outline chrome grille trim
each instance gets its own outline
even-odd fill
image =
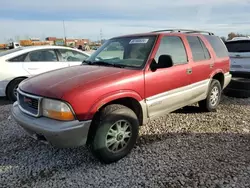
[[[22,92],[18,87],[17,92],[17,97],[18,105],[21,111],[25,113],[34,117],[38,117],[41,116],[41,103],[42,97],[32,95]],[[20,104],[19,93],[24,96],[34,99],[38,100],[38,104],[37,113],[35,114],[23,108]]]

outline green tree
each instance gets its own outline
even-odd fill
[[[226,37],[222,36],[221,39],[224,43],[226,41]]]
[[[234,38],[235,37],[247,37],[250,35],[238,33],[230,32],[228,35],[228,40],[230,40]]]

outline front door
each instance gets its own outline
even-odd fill
[[[177,109],[182,107],[189,103],[192,99],[191,94],[192,90],[189,90],[190,78],[191,73],[185,48],[182,38],[178,36],[164,36],[160,39],[160,45],[154,59],[157,64],[160,55],[166,54],[171,56],[173,61],[173,66],[169,68],[159,69],[155,71],[149,70],[151,69],[145,71],[145,96],[148,109],[148,116],[151,118],[157,117],[165,113],[170,112]]]
[[[74,66],[82,64],[82,62],[88,58],[88,56],[82,53],[75,50],[65,49],[57,49],[57,50],[59,53],[59,60],[62,62],[68,62],[70,66]]]
[[[54,49],[43,49],[41,50],[36,50],[28,53],[23,64],[24,69],[31,75],[35,75],[43,73],[49,71],[62,68],[67,67],[69,66],[68,62],[60,62],[58,61],[58,57]]]

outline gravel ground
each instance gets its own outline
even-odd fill
[[[0,187],[84,187],[155,187],[207,187],[211,188],[228,187],[250,187],[250,99],[234,99],[223,96],[221,104],[216,113],[201,113],[195,105],[164,116],[152,122],[146,126],[142,127],[138,143],[130,155],[116,163],[108,165],[104,165],[98,162],[84,147],[73,149],[58,149],[37,142],[25,135],[24,131],[9,117],[10,113],[10,104],[0,99],[0,143]]]

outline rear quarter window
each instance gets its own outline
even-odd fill
[[[217,36],[205,35],[204,37],[206,38],[212,47],[217,57],[220,58],[228,57],[228,51],[225,45],[222,40],[218,37]]]
[[[205,45],[201,39],[199,37],[195,36],[187,36],[187,39],[191,49],[192,53],[193,59],[195,62],[210,59],[210,55]]]
[[[225,44],[229,52],[250,52],[250,40],[237,40],[239,41],[234,41],[226,42]]]
[[[28,53],[26,53],[15,57],[8,60],[10,62],[24,62],[25,59]]]

